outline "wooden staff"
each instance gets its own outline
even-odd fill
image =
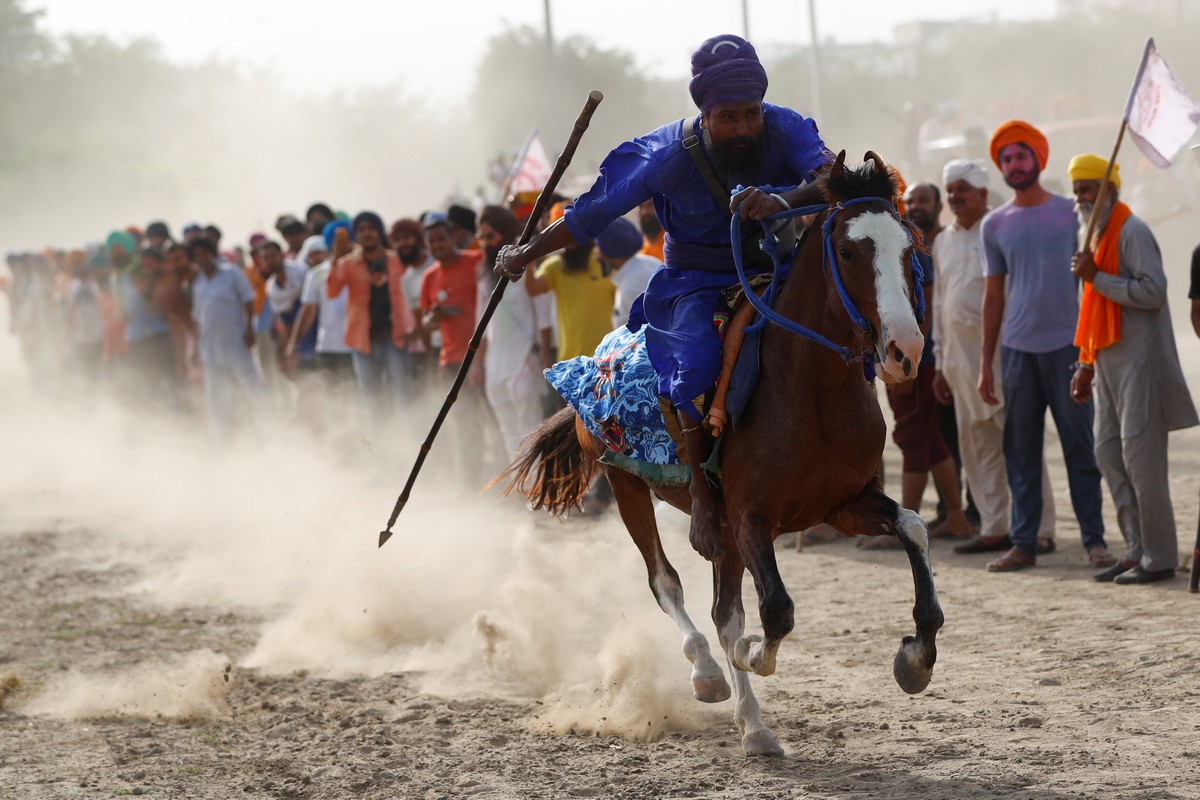
[[[382,547],[392,536],[392,529],[399,515],[408,501],[412,488],[436,437],[443,423],[455,401],[479,346],[484,331],[499,304],[510,281],[506,276],[501,276],[469,343],[468,349],[454,382],[420,450],[402,492],[398,498],[386,527],[379,535],[378,546]],[[518,242],[518,246],[526,244],[534,234],[537,223],[546,209],[560,179],[567,168],[596,108],[603,99],[602,92],[592,90],[575,123],[569,139],[546,185],[539,195]]]
[[[1113,149],[1111,157],[1108,161],[1096,200],[1089,218],[1089,224],[1079,252],[1092,249],[1092,239],[1100,214],[1101,210],[1109,192],[1109,184],[1116,160],[1128,122],[1128,114],[1123,119]]]

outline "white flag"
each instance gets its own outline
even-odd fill
[[[510,187],[511,192],[515,193],[540,191],[547,184],[552,172],[552,167],[538,135],[533,135],[529,141],[520,163],[516,165]]]
[[[1137,146],[1150,161],[1160,167],[1168,167],[1181,148],[1194,134],[1200,122],[1200,107],[1172,72],[1167,63],[1157,52],[1153,39],[1149,39],[1126,108],[1127,129]]]

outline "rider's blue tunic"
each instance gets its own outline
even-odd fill
[[[660,378],[659,392],[696,419],[691,400],[709,389],[720,372],[720,343],[711,321],[718,293],[737,282],[731,252],[729,214],[711,193],[683,145],[683,120],[678,120],[617,147],[603,161],[596,184],[565,210],[564,221],[578,242],[594,238],[614,220],[651,198],[665,233],[665,268],[656,272],[640,302],[635,304],[629,320],[632,328],[645,324],[647,349]],[[813,121],[787,108],[763,103],[765,146],[759,174],[745,177],[746,183],[782,192],[809,180],[830,157]]]

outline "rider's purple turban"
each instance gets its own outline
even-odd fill
[[[760,101],[764,97],[768,83],[766,74],[753,46],[742,38],[732,34],[713,37],[703,42],[691,58],[692,77],[689,86],[691,97],[701,111],[707,113],[716,105]]]

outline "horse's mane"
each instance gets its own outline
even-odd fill
[[[901,199],[904,183],[897,169],[886,162],[882,170],[877,169],[874,160],[869,159],[855,167],[846,166],[835,175],[832,161],[819,171],[816,180],[826,200],[831,204],[862,198],[880,198],[901,209]],[[914,245],[920,252],[928,252],[928,246],[920,229],[905,217],[900,220],[912,236]]]
[[[818,173],[817,180],[825,197],[831,204],[854,199],[874,197],[886,200],[894,206],[899,204],[902,180],[894,167],[886,165],[884,171],[878,171],[873,161],[869,160],[855,167],[845,166],[838,175],[833,175],[833,163],[828,164]]]

